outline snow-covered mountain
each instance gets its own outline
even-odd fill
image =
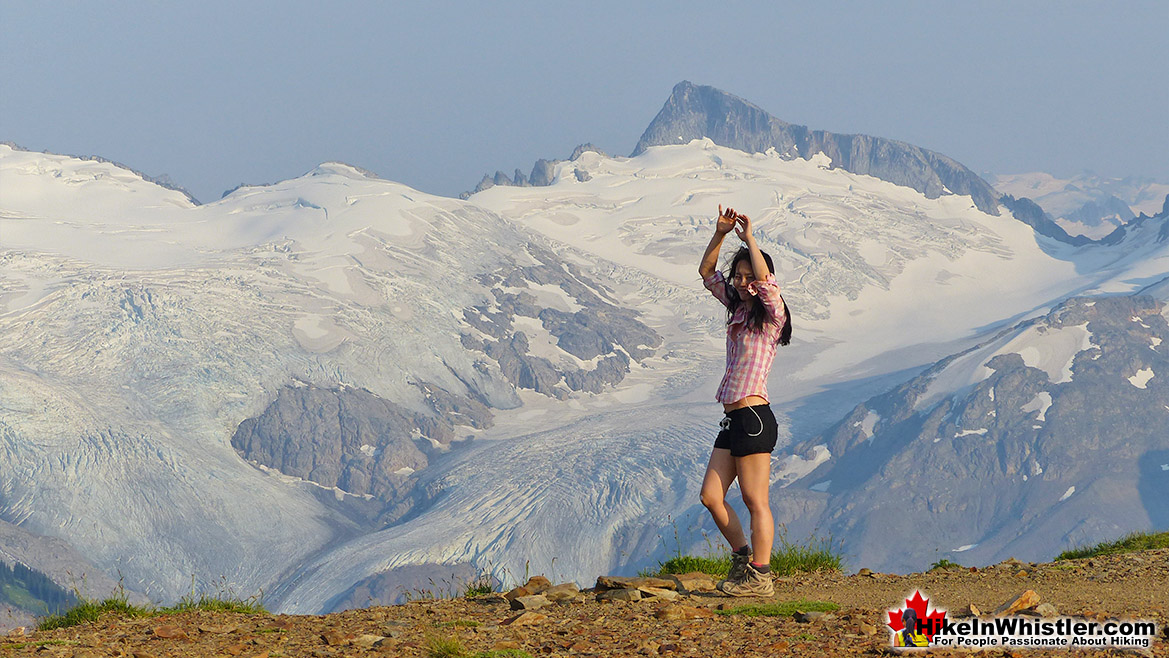
[[[648,566],[672,549],[671,518],[687,548],[712,529],[698,503],[698,484],[721,411],[712,399],[723,361],[721,309],[700,286],[695,268],[720,202],[751,214],[795,315],[794,343],[781,351],[769,386],[789,445],[777,451],[774,502],[794,537],[831,518],[849,554],[878,569],[902,558],[870,552],[858,524],[872,511],[840,505],[847,491],[820,484],[856,447],[832,438],[872,398],[931,375],[945,360],[1047,315],[1070,296],[1144,292],[1166,299],[1164,220],[1155,217],[1119,244],[1075,247],[1045,238],[1001,208],[998,216],[979,210],[970,196],[928,197],[911,188],[833,167],[827,156],[792,159],[775,151],[748,153],[700,139],[623,158],[582,150],[574,160],[549,164],[547,187],[494,186],[463,201],[434,197],[333,162],[274,186],[241,188],[204,206],[109,163],[0,148],[0,369],[0,519],[37,535],[63,539],[107,574],[123,573],[132,588],[163,600],[227,580],[236,592],[264,591],[278,611],[319,611],[422,581],[482,571],[513,581],[528,568],[573,579]],[[1054,522],[1034,527],[1019,557],[1045,557],[1068,542],[1067,529]],[[990,556],[1008,545],[1002,514],[991,515],[979,547]],[[880,438],[886,425],[864,412],[859,428]],[[1113,528],[1080,524],[1086,541]],[[1076,483],[1050,474],[1053,488]],[[879,481],[857,480],[856,494]]]

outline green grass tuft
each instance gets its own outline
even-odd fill
[[[97,621],[103,615],[110,614],[126,617],[149,617],[193,611],[207,611],[249,614],[263,614],[267,612],[256,597],[244,600],[232,597],[216,598],[205,595],[185,597],[172,607],[142,606],[129,603],[124,592],[118,593],[101,601],[82,599],[77,605],[63,613],[42,617],[37,624],[37,630],[42,631],[64,628]]]
[[[60,614],[46,616],[40,619],[37,625],[37,631],[44,631],[69,627],[96,621],[104,614],[113,614],[130,617],[142,617],[152,615],[152,610],[148,608],[131,604],[123,597],[117,596],[100,601],[83,599],[79,604]]]
[[[774,603],[752,604],[741,606],[728,610],[717,610],[715,614],[727,615],[784,617],[793,615],[797,612],[830,612],[840,609],[836,603],[801,599],[799,600],[778,602]]]
[[[453,637],[448,637],[434,636],[427,639],[426,645],[427,655],[430,658],[465,658],[467,652],[458,639]]]
[[[944,558],[933,563],[930,567],[929,571],[940,570],[963,569],[963,565],[957,563],[945,558]]]
[[[182,612],[195,611],[221,612],[247,614],[264,614],[268,612],[260,602],[258,598],[241,599],[233,597],[221,598],[212,597],[202,594],[197,597],[184,597],[174,606],[155,609],[157,614],[170,614]]]
[[[427,639],[426,654],[428,658],[533,658],[528,652],[514,649],[471,652],[464,648],[457,638],[433,636]]]
[[[787,541],[785,532],[780,532],[778,539],[778,545],[772,554],[770,562],[771,572],[778,576],[786,576],[801,572],[830,571],[841,571],[843,562],[842,556],[838,550],[834,549],[830,538],[818,538],[814,535],[805,543],[794,543]],[[639,575],[648,576],[660,576],[698,571],[719,578],[724,577],[731,567],[731,556],[729,550],[719,554],[703,556],[677,555],[659,564],[658,570],[643,570]]]
[[[1116,541],[1101,543],[1094,546],[1080,546],[1061,553],[1054,559],[1057,561],[1087,558],[1096,556],[1162,548],[1169,548],[1169,532],[1133,532]]]

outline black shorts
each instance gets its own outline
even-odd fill
[[[721,430],[717,436],[714,448],[729,449],[732,456],[739,457],[757,453],[771,453],[775,448],[778,433],[777,421],[768,403],[736,409],[726,413],[720,424]]]

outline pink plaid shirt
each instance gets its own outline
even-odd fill
[[[769,401],[766,389],[767,378],[774,358],[780,334],[786,321],[785,305],[774,275],[769,274],[765,280],[755,281],[748,285],[748,292],[755,296],[768,313],[760,332],[747,327],[748,310],[744,304],[735,312],[727,329],[727,348],[726,371],[716,394],[716,399],[726,405],[755,394]],[[730,307],[725,280],[721,272],[716,271],[712,276],[704,278],[704,286],[726,307]]]

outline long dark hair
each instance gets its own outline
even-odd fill
[[[728,271],[724,276],[727,296],[731,303],[727,310],[727,324],[729,325],[740,304],[745,303],[738,297],[738,292],[731,283],[732,278],[737,271],[738,264],[743,261],[750,263],[750,250],[746,247],[740,247],[731,259]],[[747,327],[760,332],[767,317],[767,310],[759,302],[752,306],[747,319]],[[785,320],[778,342],[781,346],[789,345],[792,332],[792,325],[790,311],[785,300],[784,306]],[[774,274],[775,270],[771,256],[766,252],[760,252],[770,272]]]

